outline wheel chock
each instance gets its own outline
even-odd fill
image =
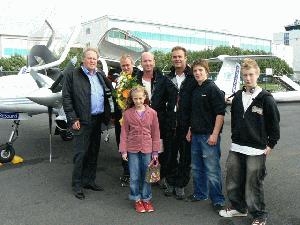
[[[24,160],[22,157],[15,155],[12,160],[11,163],[14,164],[22,163]]]

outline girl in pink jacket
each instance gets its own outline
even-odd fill
[[[154,209],[150,201],[152,197],[151,185],[145,181],[146,170],[152,159],[157,161],[158,155],[158,151],[160,148],[160,133],[157,112],[144,103],[149,100],[147,92],[143,86],[137,86],[130,91],[130,95],[127,104],[127,109],[123,114],[123,123],[121,128],[121,132],[119,150],[121,153],[123,159],[128,161],[130,176],[130,192],[129,199],[135,201],[135,210],[138,212],[153,212]]]

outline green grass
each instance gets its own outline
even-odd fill
[[[271,92],[286,91],[286,89],[279,84],[275,83],[259,83],[258,85],[263,88]]]
[[[282,86],[280,84],[274,83],[258,83],[258,87],[259,86],[262,88],[271,92],[286,91],[286,89]],[[241,84],[241,89],[243,85],[244,84]]]

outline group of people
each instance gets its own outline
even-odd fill
[[[135,211],[140,212],[153,212],[154,208],[151,202],[152,195],[151,185],[145,181],[146,169],[150,163],[159,162],[161,166],[160,174],[161,178],[160,184],[164,191],[165,196],[173,196],[177,199],[193,202],[206,200],[210,198],[213,207],[221,217],[247,216],[248,212],[253,216],[253,225],[265,225],[267,219],[263,191],[263,181],[266,174],[265,160],[279,139],[279,126],[280,116],[275,102],[271,94],[261,88],[256,84],[261,70],[253,59],[245,59],[241,69],[244,85],[243,90],[236,92],[232,102],[231,111],[231,120],[232,142],[227,162],[227,172],[226,181],[227,195],[231,204],[230,208],[225,208],[225,200],[222,189],[222,178],[220,162],[221,154],[220,142],[226,107],[224,94],[209,77],[209,67],[207,61],[200,59],[195,61],[190,67],[187,63],[187,50],[180,46],[175,46],[171,52],[172,67],[170,74],[164,75],[155,67],[154,55],[149,52],[142,53],[141,58],[142,71],[134,68],[134,61],[130,55],[123,55],[120,59],[120,66],[122,71],[136,77],[138,85],[130,90],[126,110],[121,110],[115,102],[115,133],[117,145],[122,159],[123,173],[121,177],[121,186],[130,186],[129,198],[135,202]],[[95,182],[96,177],[97,159],[100,146],[101,123],[108,123],[110,119],[110,106],[108,98],[113,88],[110,82],[102,71],[97,68],[98,50],[89,48],[84,51],[82,65],[66,76],[63,88],[63,106],[74,136],[74,147],[72,183],[72,188],[75,198],[85,199],[83,188],[99,191],[104,189]],[[193,179],[193,195],[185,196],[185,189],[190,179],[190,173]]]

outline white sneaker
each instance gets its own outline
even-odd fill
[[[247,213],[242,213],[234,209],[228,208],[227,209],[221,210],[219,211],[219,215],[222,217],[246,217],[247,215]]]

